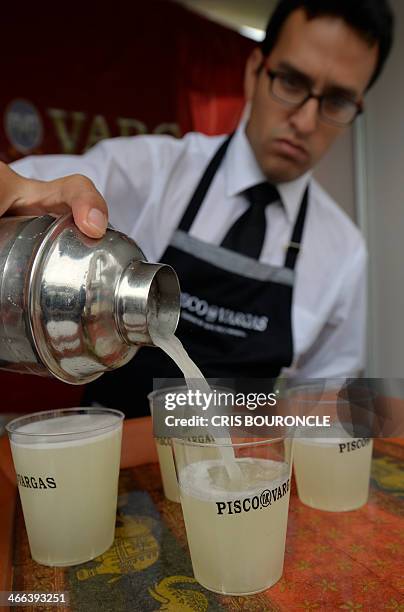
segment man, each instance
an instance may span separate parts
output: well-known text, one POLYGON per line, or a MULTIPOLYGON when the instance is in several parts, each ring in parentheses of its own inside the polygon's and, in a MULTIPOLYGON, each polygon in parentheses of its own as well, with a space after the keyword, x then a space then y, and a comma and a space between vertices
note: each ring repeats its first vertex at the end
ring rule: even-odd
MULTIPOLYGON (((190 354, 206 376, 275 378, 281 373, 294 378, 354 376, 364 366, 366 251, 360 234, 348 218, 311 177, 309 172, 364 108, 364 95, 379 75, 391 48, 393 19, 386 0, 280 0, 270 21, 264 43, 251 54, 245 70, 246 116, 232 137, 209 137, 191 133, 179 141, 168 137, 134 137, 103 141, 82 157, 60 156, 29 158, 13 164, 17 173, 49 182, 22 179, 3 166, 2 208, 14 214, 72 209, 77 225, 91 237, 101 236, 105 229, 108 205, 112 224, 138 241, 149 259, 164 261, 177 269, 182 289, 182 312, 178 333, 190 354)), ((157 350, 144 348, 127 367, 102 377, 89 392, 91 399, 138 414, 141 410, 133 404, 143 382, 152 377, 180 376, 178 370, 157 350)))

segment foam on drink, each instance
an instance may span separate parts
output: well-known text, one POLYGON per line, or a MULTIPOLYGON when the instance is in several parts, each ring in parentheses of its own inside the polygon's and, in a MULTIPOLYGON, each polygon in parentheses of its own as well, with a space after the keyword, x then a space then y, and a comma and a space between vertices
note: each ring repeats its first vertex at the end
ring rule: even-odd
POLYGON ((23 435, 17 445, 25 444, 30 446, 38 444, 38 436, 42 436, 47 447, 58 440, 67 442, 68 441, 81 443, 82 439, 77 439, 77 435, 84 435, 86 440, 92 437, 100 435, 100 430, 105 429, 107 431, 116 425, 116 415, 93 413, 95 414, 82 413, 84 414, 75 414, 53 418, 46 418, 42 420, 38 420, 22 425, 16 430, 15 434, 35 434, 35 440, 23 435), (50 441, 49 435, 52 435, 53 442, 50 441))

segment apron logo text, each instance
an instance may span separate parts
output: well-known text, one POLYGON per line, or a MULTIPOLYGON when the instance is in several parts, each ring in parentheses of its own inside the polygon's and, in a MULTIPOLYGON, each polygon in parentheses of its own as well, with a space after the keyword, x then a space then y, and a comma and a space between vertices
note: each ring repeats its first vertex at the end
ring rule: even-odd
POLYGON ((260 332, 266 332, 269 320, 267 316, 263 316, 255 315, 251 313, 239 312, 213 304, 209 304, 207 301, 191 295, 187 293, 181 293, 181 308, 203 319, 208 323, 218 323, 234 327, 260 332))

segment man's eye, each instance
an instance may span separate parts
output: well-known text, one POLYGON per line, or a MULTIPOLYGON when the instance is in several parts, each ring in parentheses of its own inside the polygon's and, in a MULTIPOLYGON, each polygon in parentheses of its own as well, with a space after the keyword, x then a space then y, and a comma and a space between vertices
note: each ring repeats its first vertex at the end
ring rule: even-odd
POLYGON ((329 96, 324 98, 327 109, 337 111, 344 110, 351 107, 354 103, 346 98, 339 96, 329 96))
POLYGON ((301 91, 307 89, 306 85, 298 78, 292 75, 288 75, 279 75, 279 77, 282 87, 290 91, 301 91))

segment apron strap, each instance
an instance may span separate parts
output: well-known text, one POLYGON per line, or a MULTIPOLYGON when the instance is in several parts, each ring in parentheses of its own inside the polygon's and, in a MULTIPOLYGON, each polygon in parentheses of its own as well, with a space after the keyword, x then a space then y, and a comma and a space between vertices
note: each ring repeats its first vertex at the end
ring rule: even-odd
MULTIPOLYGON (((225 155, 234 133, 227 137, 219 147, 203 173, 202 177, 178 226, 179 230, 188 233, 192 225, 202 203, 209 189, 213 179, 225 155)), ((309 187, 307 187, 301 204, 299 212, 285 258, 284 267, 294 270, 299 253, 308 205, 309 193, 309 187)))
POLYGON ((233 133, 222 143, 208 165, 197 187, 185 212, 177 229, 188 232, 191 227, 194 220, 210 186, 214 176, 222 161, 229 145, 233 137, 234 133, 233 133))
POLYGON ((285 258, 284 267, 294 270, 300 250, 302 237, 308 205, 309 195, 309 185, 306 189, 300 208, 299 212, 285 258))

